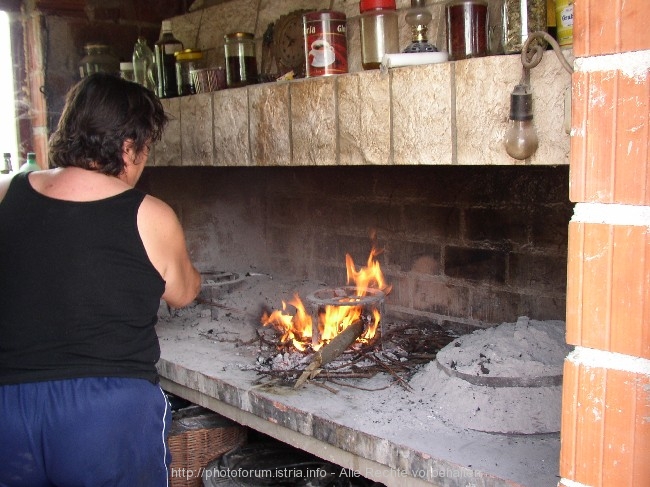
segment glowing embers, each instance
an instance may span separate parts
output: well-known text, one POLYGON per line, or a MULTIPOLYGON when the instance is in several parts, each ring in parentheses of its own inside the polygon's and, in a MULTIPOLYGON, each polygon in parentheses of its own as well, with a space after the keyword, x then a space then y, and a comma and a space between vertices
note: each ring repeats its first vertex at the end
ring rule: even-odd
POLYGON ((363 331, 357 341, 367 342, 373 339, 380 328, 384 298, 391 291, 391 286, 387 285, 376 257, 379 253, 374 247, 370 253, 366 266, 357 270, 350 255, 346 255, 347 283, 353 285, 315 291, 307 297, 308 309, 297 294, 287 303, 282 301, 282 309, 263 314, 261 321, 263 325, 271 325, 281 332, 280 345, 290 344, 300 351, 312 350, 316 351, 354 323, 360 320, 363 324, 363 331))

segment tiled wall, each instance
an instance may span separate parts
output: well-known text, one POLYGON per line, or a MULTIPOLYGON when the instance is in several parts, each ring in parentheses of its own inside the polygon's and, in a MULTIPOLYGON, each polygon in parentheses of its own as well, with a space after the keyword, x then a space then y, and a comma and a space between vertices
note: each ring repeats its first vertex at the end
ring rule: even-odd
POLYGON ((648 152, 650 72, 650 33, 647 28, 647 4, 642 0, 614 3, 603 10, 603 3, 593 0, 575 1, 574 8, 574 50, 577 57, 573 85, 573 111, 571 153, 571 200, 578 204, 569 228, 567 306, 567 341, 577 347, 565 362, 560 469, 562 486, 627 486, 648 485, 650 474, 650 277, 648 230, 650 226, 648 152))

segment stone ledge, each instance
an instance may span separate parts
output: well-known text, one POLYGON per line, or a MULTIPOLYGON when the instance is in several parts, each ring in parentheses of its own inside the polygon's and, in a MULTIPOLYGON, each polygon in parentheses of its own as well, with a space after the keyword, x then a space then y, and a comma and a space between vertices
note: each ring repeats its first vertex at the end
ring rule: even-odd
POLYGON ((296 390, 286 386, 261 387, 257 385, 258 373, 245 367, 255 363, 257 346, 236 346, 232 343, 203 339, 195 331, 205 326, 218 327, 220 322, 200 323, 188 328, 171 320, 157 325, 161 348, 161 358, 158 364, 162 387, 168 391, 209 408, 233 420, 300 448, 391 487, 424 487, 429 486, 464 487, 471 483, 484 487, 543 487, 555 482, 558 469, 559 435, 494 435, 445 425, 423 404, 412 405, 410 395, 393 383, 390 398, 404 406, 386 420, 385 396, 378 392, 391 383, 390 376, 377 376, 358 384, 366 389, 336 387, 340 390, 337 394, 312 385, 296 390))
POLYGON ((572 77, 562 68, 553 51, 546 51, 540 65, 531 71, 535 122, 540 142, 538 151, 527 161, 514 160, 506 154, 502 139, 507 128, 510 93, 521 78, 520 55, 494 56, 438 64, 392 69, 387 75, 375 70, 342 75, 265 84, 161 100, 172 120, 162 139, 154 148, 154 166, 309 166, 388 165, 564 165, 569 163, 570 138, 564 129, 565 99, 572 77))

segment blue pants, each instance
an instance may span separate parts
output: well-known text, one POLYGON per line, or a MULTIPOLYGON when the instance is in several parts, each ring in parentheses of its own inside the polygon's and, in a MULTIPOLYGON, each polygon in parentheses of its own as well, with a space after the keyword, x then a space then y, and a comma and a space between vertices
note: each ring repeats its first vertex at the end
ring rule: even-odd
POLYGON ((168 468, 172 459, 167 447, 167 436, 171 422, 171 413, 167 399, 160 387, 142 379, 104 378, 76 379, 0 386, 0 487, 106 486, 115 487, 162 487, 168 485, 168 468))

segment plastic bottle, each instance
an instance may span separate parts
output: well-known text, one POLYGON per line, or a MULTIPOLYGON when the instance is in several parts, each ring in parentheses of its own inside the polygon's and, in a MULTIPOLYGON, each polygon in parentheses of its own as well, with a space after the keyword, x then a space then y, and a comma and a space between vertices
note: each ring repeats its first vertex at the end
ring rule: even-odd
POLYGON ((362 66, 366 70, 379 68, 385 53, 399 53, 399 38, 398 17, 395 0, 361 0, 359 4, 360 14, 362 66))
POLYGON ((183 44, 173 36, 171 21, 163 19, 161 35, 154 47, 158 87, 157 93, 160 98, 168 98, 178 96, 176 78, 176 65, 175 53, 183 50, 183 44))
POLYGON ((36 154, 32 152, 27 153, 26 162, 21 165, 19 171, 22 172, 28 172, 41 170, 41 167, 37 164, 36 159, 36 154))
POLYGON ((153 52, 148 46, 145 38, 139 36, 135 45, 132 59, 134 74, 134 81, 155 92, 157 91, 155 57, 153 52))
POLYGON ((12 170, 11 153, 7 152, 3 154, 4 160, 4 166, 0 172, 2 174, 7 174, 11 172, 12 170))

